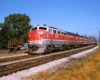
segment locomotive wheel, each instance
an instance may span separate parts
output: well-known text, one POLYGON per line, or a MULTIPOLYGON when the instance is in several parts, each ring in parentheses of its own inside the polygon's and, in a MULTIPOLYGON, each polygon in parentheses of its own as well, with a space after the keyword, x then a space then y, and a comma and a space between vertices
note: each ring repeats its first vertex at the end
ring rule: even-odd
POLYGON ((47 46, 47 53, 50 53, 51 51, 51 47, 49 46, 47 46))
POLYGON ((63 45, 60 47, 60 51, 65 50, 66 49, 65 45, 63 45))
POLYGON ((51 46, 47 46, 46 49, 46 53, 48 53, 48 54, 52 52, 52 50, 51 46))

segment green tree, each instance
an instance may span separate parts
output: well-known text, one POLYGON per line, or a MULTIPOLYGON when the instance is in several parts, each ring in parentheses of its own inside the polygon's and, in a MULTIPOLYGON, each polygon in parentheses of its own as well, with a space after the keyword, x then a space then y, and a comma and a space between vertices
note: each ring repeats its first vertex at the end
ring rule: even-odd
POLYGON ((22 43, 27 42, 27 33, 32 26, 29 24, 30 20, 29 16, 28 16, 25 14, 12 14, 10 15, 6 17, 5 16, 4 26, 3 26, 1 31, 1 35, 3 35, 3 36, 1 40, 3 40, 2 45, 3 47, 7 47, 8 41, 11 41, 15 46, 19 40, 19 42, 24 42, 22 43))
POLYGON ((2 23, 0 23, 0 30, 3 28, 4 24, 2 23))
POLYGON ((4 26, 4 24, 2 23, 0 23, 0 47, 1 49, 2 41, 2 36, 3 38, 1 31, 4 26))

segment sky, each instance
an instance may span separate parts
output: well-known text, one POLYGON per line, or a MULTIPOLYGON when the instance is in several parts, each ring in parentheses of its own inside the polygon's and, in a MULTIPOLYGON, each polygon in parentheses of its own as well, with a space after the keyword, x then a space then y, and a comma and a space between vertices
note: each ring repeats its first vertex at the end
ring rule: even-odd
POLYGON ((31 25, 36 26, 37 24, 41 25, 46 24, 48 26, 52 26, 62 30, 71 32, 81 34, 79 35, 94 36, 98 39, 99 39, 100 22, 100 0, 0 0, 0 23, 3 23, 5 17, 9 16, 9 14, 15 14, 19 13, 21 14, 25 14, 30 17, 31 21, 30 22, 31 25))

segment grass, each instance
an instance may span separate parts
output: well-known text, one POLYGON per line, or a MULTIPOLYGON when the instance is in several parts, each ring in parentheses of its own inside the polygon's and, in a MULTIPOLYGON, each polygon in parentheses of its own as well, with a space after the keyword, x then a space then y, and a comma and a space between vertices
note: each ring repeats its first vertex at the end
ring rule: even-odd
POLYGON ((97 52, 97 53, 92 56, 88 57, 90 58, 83 59, 83 60, 76 63, 69 68, 67 69, 61 70, 54 74, 53 73, 48 71, 42 72, 38 74, 28 77, 21 79, 24 80, 100 80, 100 51, 97 52), (53 76, 50 76, 51 75, 53 76))

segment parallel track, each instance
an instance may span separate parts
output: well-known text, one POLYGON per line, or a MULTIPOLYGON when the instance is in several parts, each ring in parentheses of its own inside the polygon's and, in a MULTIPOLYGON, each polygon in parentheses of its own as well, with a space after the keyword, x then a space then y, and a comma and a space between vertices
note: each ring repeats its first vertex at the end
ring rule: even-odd
POLYGON ((6 75, 11 74, 11 73, 26 69, 30 68, 31 67, 37 66, 42 64, 45 63, 58 59, 69 56, 70 55, 75 54, 75 53, 83 51, 91 48, 95 46, 92 45, 90 46, 89 46, 81 48, 70 50, 61 52, 57 52, 52 54, 44 55, 37 57, 35 57, 31 58, 33 57, 29 58, 20 60, 8 62, 7 64, 7 62, 5 63, 0 64, 0 77, 6 75))

